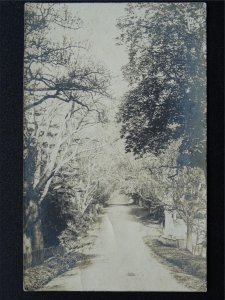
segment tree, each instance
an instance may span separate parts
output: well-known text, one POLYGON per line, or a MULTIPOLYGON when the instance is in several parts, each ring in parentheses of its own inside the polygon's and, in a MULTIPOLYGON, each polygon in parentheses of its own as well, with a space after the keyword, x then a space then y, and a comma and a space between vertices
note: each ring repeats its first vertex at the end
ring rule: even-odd
POLYGON ((106 91, 109 84, 109 77, 104 68, 98 65, 94 65, 87 55, 88 46, 83 42, 75 42, 64 36, 59 34, 58 43, 51 37, 51 33, 61 29, 62 27, 75 32, 80 29, 82 23, 80 19, 71 15, 65 5, 64 10, 55 4, 27 4, 25 14, 25 40, 24 63, 24 87, 25 105, 24 109, 27 110, 51 99, 67 102, 72 101, 88 110, 88 105, 85 101, 94 102, 94 96, 98 95, 109 96, 106 91), (86 63, 83 62, 85 57, 86 63))
MULTIPOLYGON (((201 169, 197 167, 193 168, 188 167, 184 167, 179 171, 178 175, 173 183, 174 202, 180 215, 184 221, 187 227, 187 233, 186 246, 188 250, 192 251, 193 242, 192 241, 192 235, 194 226, 196 226, 196 221, 199 217, 200 214, 205 217, 206 211, 206 182, 204 173, 201 169)), ((206 228, 203 229, 206 230, 206 228)))
POLYGON ((121 136, 125 141, 125 148, 127 152, 132 152, 140 163, 144 159, 149 174, 141 167, 142 173, 140 178, 144 181, 139 183, 139 190, 143 185, 145 192, 145 197, 150 194, 165 206, 167 204, 175 206, 187 226, 187 248, 192 251, 192 237, 193 227, 200 214, 205 214, 206 196, 205 174, 206 170, 205 156, 206 148, 206 30, 205 4, 200 3, 193 3, 189 4, 181 3, 140 3, 136 4, 127 4, 127 14, 119 20, 118 27, 122 30, 118 41, 126 46, 129 56, 129 62, 123 69, 124 76, 129 81, 130 89, 125 96, 118 115, 118 120, 122 123, 121 136), (151 157, 150 161, 146 160, 147 156, 151 157), (177 143, 178 147, 172 148, 177 143))
MULTIPOLYGON (((84 147, 90 147, 91 142, 93 148, 93 141, 83 136, 83 131, 87 128, 99 121, 97 112, 88 112, 83 109, 75 112, 73 108, 74 103, 58 103, 53 101, 49 106, 46 114, 40 114, 38 117, 38 111, 42 112, 42 108, 36 109, 35 118, 35 122, 28 123, 26 126, 24 143, 24 182, 26 185, 25 190, 26 192, 24 202, 25 232, 32 240, 32 245, 33 249, 41 249, 43 242, 41 236, 42 229, 41 218, 42 220, 41 207, 43 202, 56 178, 64 177, 65 170, 72 164, 71 177, 76 169, 77 164, 75 163, 84 147)), ((86 189, 89 193, 89 187, 87 183, 86 189)), ((76 185, 76 181, 72 184, 76 185)))
POLYGON ((76 31, 81 27, 81 20, 70 14, 66 6, 62 7, 54 4, 26 4, 25 17, 25 40, 24 63, 24 187, 25 194, 24 201, 24 226, 25 240, 29 240, 32 250, 43 249, 43 243, 41 206, 56 176, 63 176, 63 170, 79 153, 80 148, 85 142, 81 132, 85 128, 97 122, 105 122, 104 104, 102 102, 102 98, 108 97, 107 88, 109 84, 109 76, 104 68, 96 65, 91 62, 86 45, 71 41, 62 35, 56 43, 52 37, 56 29, 60 32, 60 28, 76 31))
POLYGON ((158 155, 165 149, 170 142, 182 137, 183 141, 180 148, 180 156, 177 161, 181 166, 186 165, 199 166, 205 169, 205 130, 206 94, 205 41, 205 5, 201 3, 184 4, 180 3, 166 3, 160 4, 139 3, 137 4, 128 4, 126 16, 120 19, 118 26, 121 30, 121 34, 118 40, 126 46, 129 54, 129 63, 123 68, 125 77, 129 82, 131 88, 124 98, 119 117, 122 124, 121 136, 126 140, 126 152, 132 152, 139 157, 145 153, 152 152, 158 155))

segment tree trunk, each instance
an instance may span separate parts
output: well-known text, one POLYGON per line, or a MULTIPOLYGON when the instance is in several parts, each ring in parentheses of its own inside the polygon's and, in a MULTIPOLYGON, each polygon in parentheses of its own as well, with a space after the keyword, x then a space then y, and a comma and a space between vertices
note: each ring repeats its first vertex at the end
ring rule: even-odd
POLYGON ((42 231, 40 212, 36 203, 36 201, 32 200, 31 200, 25 210, 24 215, 24 234, 25 238, 24 239, 24 243, 29 244, 31 249, 27 249, 29 253, 30 259, 32 261, 32 265, 36 265, 36 264, 41 262, 43 258, 43 253, 44 243, 42 231))
POLYGON ((186 248, 191 252, 192 252, 192 248, 193 244, 192 239, 192 227, 189 222, 188 224, 187 222, 187 233, 186 244, 186 248))
POLYGON ((165 209, 164 214, 165 214, 164 233, 166 235, 172 235, 173 237, 174 233, 174 222, 172 212, 165 209))
POLYGON ((27 233, 24 233, 23 238, 23 255, 24 261, 23 259, 24 268, 26 268, 31 267, 32 263, 32 252, 31 239, 25 234, 27 233))

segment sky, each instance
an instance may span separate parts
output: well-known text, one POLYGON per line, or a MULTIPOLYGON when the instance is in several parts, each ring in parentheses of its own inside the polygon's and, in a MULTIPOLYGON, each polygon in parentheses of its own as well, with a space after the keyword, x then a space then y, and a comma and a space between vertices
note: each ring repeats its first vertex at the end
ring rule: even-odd
POLYGON ((84 23, 84 36, 86 35, 90 42, 93 53, 97 60, 103 62, 113 75, 112 88, 116 95, 122 95, 126 88, 126 82, 123 82, 121 67, 128 62, 128 56, 124 46, 117 46, 115 38, 120 35, 120 30, 116 27, 117 19, 121 16, 125 14, 124 9, 126 5, 125 3, 79 3, 70 5, 73 6, 73 10, 79 11, 79 16, 83 19, 84 23))
MULTIPOLYGON (((72 30, 64 30, 63 34, 67 35, 69 37, 77 36, 80 40, 88 40, 90 45, 90 54, 94 59, 94 61, 102 64, 111 72, 112 78, 112 84, 111 88, 115 97, 121 97, 127 89, 127 83, 123 78, 121 70, 121 67, 128 62, 128 55, 124 46, 120 46, 116 45, 116 37, 120 35, 120 30, 116 27, 117 19, 125 14, 124 8, 128 4, 124 3, 71 3, 66 5, 68 6, 70 12, 79 16, 83 21, 83 28, 78 30, 75 36, 72 30)), ((60 34, 58 31, 54 34, 60 34)))

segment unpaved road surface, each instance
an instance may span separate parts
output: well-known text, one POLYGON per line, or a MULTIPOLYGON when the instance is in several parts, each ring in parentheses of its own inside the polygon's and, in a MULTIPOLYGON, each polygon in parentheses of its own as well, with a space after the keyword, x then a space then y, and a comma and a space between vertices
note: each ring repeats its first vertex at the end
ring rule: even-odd
POLYGON ((144 242, 144 237, 148 235, 154 236, 159 234, 157 226, 147 226, 138 221, 137 217, 131 214, 132 206, 128 205, 128 201, 120 195, 113 197, 110 204, 106 209, 98 228, 89 232, 89 234, 97 236, 94 243, 90 248, 84 251, 93 257, 88 261, 81 263, 76 267, 49 282, 42 290, 49 291, 144 291, 187 291, 189 290, 175 280, 166 266, 156 260, 153 254, 144 242))

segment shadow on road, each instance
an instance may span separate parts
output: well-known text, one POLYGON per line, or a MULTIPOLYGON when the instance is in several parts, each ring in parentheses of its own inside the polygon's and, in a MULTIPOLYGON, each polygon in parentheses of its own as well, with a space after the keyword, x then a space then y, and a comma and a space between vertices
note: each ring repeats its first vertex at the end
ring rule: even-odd
POLYGON ((130 215, 136 217, 136 219, 140 222, 145 225, 152 224, 158 224, 158 221, 151 217, 148 209, 144 208, 145 207, 140 207, 137 205, 131 205, 131 210, 129 212, 130 215))
POLYGON ((121 203, 122 204, 118 203, 116 204, 108 204, 107 207, 114 206, 130 206, 133 204, 131 203, 125 203, 127 204, 121 203))

